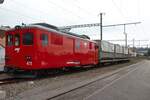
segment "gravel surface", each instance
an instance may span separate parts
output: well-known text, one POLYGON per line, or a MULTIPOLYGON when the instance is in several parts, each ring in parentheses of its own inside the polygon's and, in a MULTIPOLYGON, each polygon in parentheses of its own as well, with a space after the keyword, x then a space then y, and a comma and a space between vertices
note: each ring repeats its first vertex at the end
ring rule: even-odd
POLYGON ((6 94, 5 99, 1 99, 4 100, 5 100, 11 97, 17 96, 17 94, 33 89, 41 86, 45 86, 49 84, 51 84, 51 87, 48 88, 52 90, 55 89, 57 89, 61 87, 66 86, 70 84, 74 84, 74 83, 78 82, 92 78, 96 76, 102 75, 102 74, 110 72, 122 67, 127 66, 134 63, 138 62, 143 59, 137 58, 135 59, 131 59, 131 61, 127 63, 115 65, 108 66, 97 68, 93 68, 89 70, 79 71, 81 72, 77 71, 72 73, 67 72, 64 74, 56 76, 52 76, 45 78, 32 81, 29 81, 17 83, 12 84, 2 85, 0 87, 0 97, 2 94, 6 94))

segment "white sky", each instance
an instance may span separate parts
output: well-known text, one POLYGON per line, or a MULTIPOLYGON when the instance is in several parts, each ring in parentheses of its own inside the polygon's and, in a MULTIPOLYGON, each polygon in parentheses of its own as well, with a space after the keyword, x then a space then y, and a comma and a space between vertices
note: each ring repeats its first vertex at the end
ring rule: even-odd
MULTIPOLYGON (((150 9, 150 5, 149 7, 150 1, 148 0, 5 0, 4 4, 0 4, 0 25, 5 25, 14 26, 14 25, 23 23, 28 24, 38 22, 45 22, 53 25, 60 26, 72 25, 81 24, 95 23, 99 22, 99 18, 98 14, 103 11, 105 14, 103 17, 103 25, 114 24, 126 23, 131 22, 135 22, 139 21, 143 23, 136 25, 131 25, 126 27, 126 33, 128 33, 128 39, 131 40, 134 38, 137 40, 141 39, 143 40, 147 39, 150 40, 149 28, 150 24, 150 15, 149 11, 150 9)), ((115 27, 105 28, 103 34, 103 39, 105 40, 109 40, 124 39, 123 29, 123 25, 122 27, 115 27)), ((72 31, 77 33, 78 34, 84 34, 88 35, 93 39, 98 39, 99 37, 99 27, 94 27, 92 28, 73 29, 72 31)), ((142 45, 149 44, 150 46, 150 42, 141 42, 142 45)), ((137 41, 135 45, 139 45, 139 41, 138 43, 137 41)), ((128 43, 132 45, 132 42, 128 43)), ((124 44, 124 42, 121 43, 124 44)))

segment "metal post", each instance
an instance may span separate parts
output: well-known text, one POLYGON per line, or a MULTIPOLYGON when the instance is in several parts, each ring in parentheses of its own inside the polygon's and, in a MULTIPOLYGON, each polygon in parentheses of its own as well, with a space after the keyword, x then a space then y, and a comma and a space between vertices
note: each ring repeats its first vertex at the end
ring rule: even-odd
POLYGON ((102 33, 103 31, 102 27, 103 29, 102 22, 102 17, 103 13, 100 13, 100 40, 104 39, 103 38, 102 35, 103 37, 102 33))
POLYGON ((125 34, 126 42, 126 48, 127 46, 127 33, 125 34))
POLYGON ((126 24, 124 24, 124 29, 125 41, 125 47, 127 47, 127 37, 126 28, 126 24))
POLYGON ((135 39, 133 37, 133 49, 135 46, 135 39))
POLYGON ((135 39, 133 37, 133 51, 135 51, 135 39))
POLYGON ((99 51, 99 59, 101 62, 102 54, 102 45, 101 47, 102 43, 102 41, 103 37, 102 39, 103 34, 102 36, 103 29, 102 22, 102 17, 103 13, 100 13, 100 38, 99 51))

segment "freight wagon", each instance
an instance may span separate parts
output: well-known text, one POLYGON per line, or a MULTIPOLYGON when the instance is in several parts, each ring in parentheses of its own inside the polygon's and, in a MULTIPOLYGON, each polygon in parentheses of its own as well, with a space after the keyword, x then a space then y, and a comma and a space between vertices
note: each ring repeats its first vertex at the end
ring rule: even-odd
POLYGON ((107 41, 101 40, 103 41, 97 40, 95 40, 97 43, 101 48, 100 50, 99 48, 99 61, 100 63, 113 62, 126 61, 130 60, 128 59, 131 55, 131 50, 129 53, 129 49, 126 47, 121 46, 117 44, 113 44, 107 41))

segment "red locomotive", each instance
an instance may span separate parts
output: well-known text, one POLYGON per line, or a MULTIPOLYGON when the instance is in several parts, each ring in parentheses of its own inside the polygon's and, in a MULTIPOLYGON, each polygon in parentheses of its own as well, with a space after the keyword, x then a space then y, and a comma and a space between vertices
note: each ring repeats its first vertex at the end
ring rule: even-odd
POLYGON ((59 31, 57 27, 50 25, 42 23, 37 23, 39 24, 34 24, 27 26, 16 26, 15 28, 10 30, 6 32, 6 47, 5 52, 6 50, 5 63, 5 71, 8 72, 14 70, 24 70, 29 71, 45 69, 53 69, 69 67, 75 66, 94 65, 98 64, 98 47, 96 43, 96 42, 90 40, 83 37, 79 35, 65 32, 59 31))

